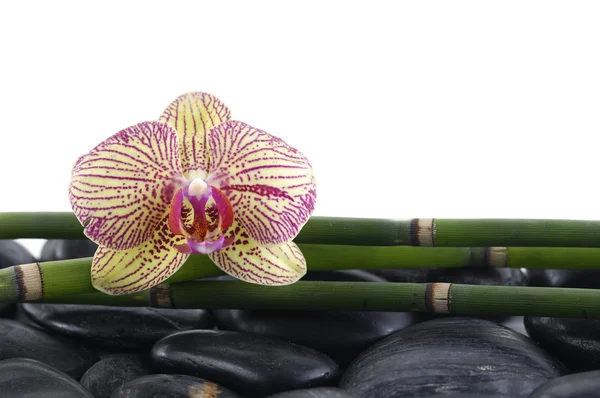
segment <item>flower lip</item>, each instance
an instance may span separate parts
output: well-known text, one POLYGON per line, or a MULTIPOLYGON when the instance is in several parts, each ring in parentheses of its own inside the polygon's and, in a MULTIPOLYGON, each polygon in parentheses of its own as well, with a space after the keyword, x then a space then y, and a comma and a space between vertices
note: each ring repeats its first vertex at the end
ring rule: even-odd
POLYGON ((217 188, 207 184, 202 179, 196 178, 186 186, 177 190, 171 202, 169 217, 169 228, 173 234, 182 236, 186 238, 188 247, 182 246, 177 247, 178 251, 204 254, 208 254, 226 247, 231 243, 231 239, 225 239, 225 233, 233 222, 233 212, 231 204, 225 195, 217 188))

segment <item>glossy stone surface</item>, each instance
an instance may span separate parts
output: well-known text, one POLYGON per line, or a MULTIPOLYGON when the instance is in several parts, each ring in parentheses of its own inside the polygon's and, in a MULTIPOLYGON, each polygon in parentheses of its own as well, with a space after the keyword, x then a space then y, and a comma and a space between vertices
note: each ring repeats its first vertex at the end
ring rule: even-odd
POLYGON ((535 270, 527 270, 531 275, 531 286, 556 287, 589 288, 600 288, 600 270, 573 270, 551 269, 535 270))
POLYGON ((439 269, 431 275, 432 279, 427 282, 441 282, 463 284, 486 285, 511 286, 526 286, 528 283, 528 276, 519 269, 505 268, 449 268, 447 269, 439 269))
POLYGON ((529 337, 529 336, 525 328, 524 321, 524 317, 522 316, 516 316, 512 317, 509 317, 504 320, 501 322, 499 322, 500 324, 518 332, 524 335, 529 337))
POLYGON ((92 241, 85 239, 79 240, 48 240, 42 248, 40 256, 40 261, 52 261, 77 258, 94 257, 93 256, 98 246, 92 241))
POLYGON ((370 272, 362 270, 342 270, 338 271, 308 271, 305 276, 300 279, 304 281, 345 281, 368 282, 387 282, 384 278, 378 276, 370 272))
POLYGON ((156 371, 164 373, 179 374, 186 374, 204 378, 226 386, 245 396, 262 396, 288 390, 331 385, 335 383, 339 375, 338 365, 328 356, 312 349, 284 341, 251 334, 223 331, 198 330, 177 333, 164 338, 155 344, 151 353, 152 362, 156 371))
MULTIPOLYGON (((219 329, 253 333, 283 339, 318 350, 330 356, 342 367, 347 366, 358 354, 371 345, 392 333, 411 325, 415 322, 415 315, 411 313, 393 312, 327 311, 259 311, 230 309, 232 310, 213 310, 219 329)), ((373 282, 386 282, 382 278, 364 271, 356 270, 354 271, 327 271, 311 272, 302 280, 358 281, 373 282)))
POLYGON ((340 387, 358 396, 368 398, 391 397, 427 397, 445 394, 458 394, 481 395, 489 397, 527 397, 530 392, 546 381, 564 374, 565 370, 561 364, 520 333, 486 320, 467 318, 446 318, 428 321, 400 331, 369 348, 356 359, 341 378, 340 387))
POLYGON ((35 257, 22 245, 16 241, 4 240, 0 240, 0 268, 5 268, 10 266, 31 263, 36 261, 35 257))
POLYGON ((31 320, 51 331, 85 340, 102 346, 133 349, 147 347, 165 336, 179 331, 195 329, 212 328, 214 324, 214 320, 208 311, 191 309, 187 310, 163 309, 144 307, 119 307, 87 305, 38 304, 26 303, 20 306, 31 320))
POLYGON ((525 317, 525 326, 528 334, 544 348, 568 366, 571 371, 583 371, 600 369, 600 320, 595 320, 572 318, 530 317, 525 317))
POLYGON ((398 268, 400 269, 380 269, 370 270, 369 272, 387 280, 393 282, 423 283, 429 282, 433 279, 432 276, 436 269, 419 268, 413 269, 406 268, 406 269, 398 268))
POLYGON ((15 398, 23 397, 32 398, 92 398, 93 396, 71 377, 44 363, 29 359, 18 358, 14 359, 8 359, 0 361, 0 397, 15 398))
POLYGON ((122 386, 113 392, 110 398, 242 398, 228 389, 222 386, 206 380, 196 377, 184 375, 168 375, 156 374, 142 377, 134 380, 122 386))
POLYGON ((268 396, 267 398, 357 398, 353 395, 352 395, 346 391, 335 387, 318 387, 320 388, 305 389, 295 390, 283 392, 268 396))
POLYGON ((102 359, 92 366, 82 377, 80 381, 82 386, 96 397, 109 397, 113 391, 130 381, 149 374, 149 368, 144 364, 143 359, 139 355, 127 354, 113 355, 102 359))
POLYGON ((93 365, 98 359, 96 353, 73 341, 58 337, 37 329, 32 328, 15 321, 7 319, 0 319, 0 359, 19 358, 25 358, 34 359, 45 363, 76 378, 81 377, 89 367, 93 365))
POLYGON ((530 396, 530 398, 597 398, 600 394, 600 371, 588 371, 590 372, 577 373, 568 375, 554 379, 538 387, 530 396))

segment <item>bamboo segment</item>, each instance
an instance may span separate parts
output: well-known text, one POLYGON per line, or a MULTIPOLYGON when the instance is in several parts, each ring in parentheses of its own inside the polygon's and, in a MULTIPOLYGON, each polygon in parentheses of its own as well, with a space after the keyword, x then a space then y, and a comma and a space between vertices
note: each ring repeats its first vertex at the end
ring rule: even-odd
MULTIPOLYGON (((545 268, 564 269, 600 269, 600 249, 592 248, 530 248, 524 247, 464 248, 440 248, 403 246, 389 247, 379 247, 324 245, 309 245, 299 245, 307 261, 309 271, 361 269, 442 268, 477 267, 545 268)), ((91 258, 36 263, 0 269, 0 302, 19 302, 40 295, 47 299, 65 295, 95 293, 90 281, 91 258)), ((171 283, 215 277, 225 274, 206 255, 192 255, 177 273, 165 282, 171 283)))
POLYGON ((278 310, 332 310, 420 312, 469 316, 492 316, 497 315, 562 317, 600 319, 600 290, 592 289, 486 286, 438 283, 324 282, 301 281, 291 285, 277 287, 256 285, 238 281, 192 281, 159 286, 148 291, 129 296, 109 296, 102 293, 57 297, 40 300, 40 302, 67 303, 80 303, 102 305, 149 306, 182 308, 278 310), (169 299, 166 303, 155 299, 157 288, 168 294, 169 299))
POLYGON ((435 238, 434 245, 440 247, 469 246, 475 247, 480 246, 494 246, 545 247, 600 247, 600 221, 559 220, 491 219, 435 219, 435 238))
POLYGON ((65 212, 16 212, 12 213, 0 213, 0 239, 87 239, 83 233, 83 228, 73 213, 65 212))
MULTIPOLYGON (((360 246, 425 246, 448 247, 600 247, 600 221, 561 220, 493 219, 442 219, 420 218, 409 220, 399 220, 331 217, 311 217, 294 240, 298 244, 318 244, 360 246)), ((0 213, 0 239, 38 238, 43 239, 84 239, 82 227, 72 213, 54 213, 0 213)))
MULTIPOLYGON (((340 246, 332 245, 300 245, 310 271, 354 269, 404 268, 439 267, 461 267, 473 265, 484 258, 484 249, 456 248, 385 247, 340 246)), ((24 282, 15 275, 22 266, 11 267, 0 270, 0 302, 16 302, 23 301, 27 291, 41 290, 41 297, 49 299, 56 296, 92 293, 96 291, 91 284, 90 273, 92 258, 35 263, 25 270, 31 269, 39 274, 39 281, 28 279, 24 282), (37 289, 40 284, 44 288, 37 289)), ((179 270, 165 282, 170 283, 220 276, 224 274, 207 255, 192 255, 179 270)))

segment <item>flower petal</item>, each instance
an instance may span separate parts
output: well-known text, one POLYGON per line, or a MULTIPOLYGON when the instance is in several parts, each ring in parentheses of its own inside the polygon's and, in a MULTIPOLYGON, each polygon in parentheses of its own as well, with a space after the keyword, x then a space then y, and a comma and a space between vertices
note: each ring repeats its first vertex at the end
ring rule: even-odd
POLYGON ((238 232, 234 241, 227 248, 208 254, 214 263, 225 272, 230 275, 247 282, 263 285, 287 285, 295 282, 306 274, 306 264, 304 256, 296 244, 292 242, 286 243, 276 246, 262 246, 257 242, 248 237, 244 230, 238 226, 234 229, 238 232))
POLYGON ((175 273, 183 264, 190 255, 179 251, 175 247, 187 243, 184 237, 172 235, 168 227, 168 215, 166 215, 151 239, 139 246, 131 249, 118 251, 100 246, 95 253, 92 265, 92 284, 96 289, 112 295, 130 294, 150 288, 162 282, 175 273))
POLYGON ((206 135, 210 128, 230 119, 230 112, 223 102, 211 94, 200 92, 191 92, 180 96, 171 103, 163 113, 159 120, 175 128, 179 135, 179 145, 183 174, 190 179, 197 177, 203 178, 209 167, 208 148, 206 142, 206 135))
POLYGON ((316 198, 316 184, 311 165, 304 155, 281 140, 263 131, 238 121, 231 121, 212 128, 209 135, 212 163, 206 183, 219 187, 226 195, 232 204, 235 219, 246 229, 251 238, 263 244, 278 244, 292 240, 306 222, 314 209, 316 198))
POLYGON ((174 184, 182 178, 178 153, 177 133, 170 127, 160 122, 145 122, 130 127, 119 132, 100 144, 89 153, 79 158, 73 169, 69 190, 69 197, 74 213, 85 228, 85 235, 96 243, 111 249, 120 250, 136 247, 151 238, 164 213, 168 209, 174 189, 174 184))

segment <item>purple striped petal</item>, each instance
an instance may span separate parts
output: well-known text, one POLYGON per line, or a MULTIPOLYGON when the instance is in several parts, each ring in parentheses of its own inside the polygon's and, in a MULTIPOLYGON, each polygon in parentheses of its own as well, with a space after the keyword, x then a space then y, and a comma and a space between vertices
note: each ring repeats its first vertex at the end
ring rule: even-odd
POLYGON ((313 212, 316 199, 316 184, 311 165, 304 155, 281 140, 265 132, 238 121, 230 121, 210 129, 209 137, 211 162, 207 183, 216 186, 226 194, 233 207, 235 220, 246 230, 251 238, 262 244, 278 244, 290 241, 295 237, 313 212))
POLYGON ((119 251, 100 246, 95 253, 92 265, 92 284, 96 289, 112 295, 130 294, 150 288, 162 282, 175 273, 184 263, 190 255, 177 250, 177 246, 186 244, 185 238, 173 235, 170 231, 168 224, 168 215, 164 215, 161 222, 150 240, 135 248, 119 251))
POLYGON ((179 148, 182 161, 182 169, 185 176, 191 180, 196 177, 205 178, 206 172, 209 168, 208 147, 206 141, 206 135, 209 129, 230 119, 230 112, 223 102, 211 94, 200 92, 191 92, 180 96, 171 103, 163 113, 159 120, 173 127, 179 133, 179 148))
POLYGON ((243 228, 233 226, 237 233, 233 238, 233 242, 224 249, 208 254, 214 263, 225 272, 230 275, 247 282, 262 285, 287 285, 298 281, 306 272, 306 264, 304 256, 296 244, 292 242, 285 243, 275 246, 266 247, 251 239, 243 228))
POLYGON ((169 207, 176 185, 181 183, 181 165, 178 153, 177 133, 170 127, 160 122, 144 122, 120 131, 100 144, 89 153, 81 157, 73 168, 69 191, 69 196, 72 208, 79 221, 85 226, 85 234, 94 242, 109 249, 122 250, 137 247, 151 238, 169 207))

